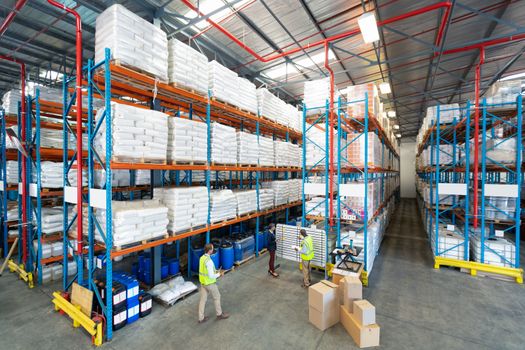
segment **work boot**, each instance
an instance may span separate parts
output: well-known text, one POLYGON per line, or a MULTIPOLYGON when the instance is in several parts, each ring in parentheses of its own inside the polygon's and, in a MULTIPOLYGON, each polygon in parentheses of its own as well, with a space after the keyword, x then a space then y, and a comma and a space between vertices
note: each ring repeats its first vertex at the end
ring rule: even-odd
POLYGON ((219 320, 223 320, 229 318, 230 315, 227 313, 223 312, 221 315, 217 316, 218 321, 219 320))
POLYGON ((199 324, 206 322, 209 318, 208 316, 205 316, 203 319, 198 321, 199 324))

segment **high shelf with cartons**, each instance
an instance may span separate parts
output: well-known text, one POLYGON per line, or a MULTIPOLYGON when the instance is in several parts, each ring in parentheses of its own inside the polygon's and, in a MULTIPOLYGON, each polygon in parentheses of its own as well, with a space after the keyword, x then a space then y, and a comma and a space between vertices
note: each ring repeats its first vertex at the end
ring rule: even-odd
POLYGON ((434 254, 436 268, 445 265, 466 268, 473 276, 479 272, 509 276, 519 283, 523 282, 523 271, 520 267, 520 186, 523 180, 522 150, 524 146, 519 141, 522 134, 522 97, 518 96, 515 102, 491 104, 484 100, 480 106, 479 139, 479 150, 477 158, 474 149, 475 120, 472 116, 473 108, 469 101, 464 108, 456 108, 454 119, 443 123, 440 116, 455 110, 449 107, 437 106, 436 120, 420 138, 418 149, 418 199, 421 212, 434 254), (476 178, 473 169, 477 160, 479 169, 478 186, 474 188, 476 178))
POLYGON ((368 260, 377 254, 382 235, 377 238, 376 245, 369 253, 369 226, 377 221, 379 232, 384 232, 395 201, 399 198, 399 160, 398 151, 374 115, 368 112, 368 93, 364 93, 362 100, 346 101, 339 99, 336 110, 337 120, 333 123, 335 139, 334 144, 334 165, 336 169, 333 178, 335 189, 330 197, 329 174, 330 161, 329 156, 329 105, 313 107, 303 106, 304 123, 303 128, 303 226, 319 222, 323 222, 325 232, 335 235, 336 247, 355 244, 357 240, 363 245, 363 252, 357 259, 364 264, 364 277, 365 284, 374 263, 368 260), (377 138, 380 154, 374 165, 368 160, 369 136, 373 134, 377 138), (360 164, 353 163, 347 154, 352 147, 362 151, 360 164), (309 132, 315 132, 316 128, 321 130, 324 136, 324 146, 317 141, 310 139, 309 132), (363 112, 359 114, 348 113, 348 107, 354 104, 364 104, 363 112), (366 190, 372 181, 378 184, 377 192, 374 196, 366 190), (317 147, 321 154, 310 158, 308 152, 317 147), (361 203, 354 206, 345 201, 350 197, 361 203), (334 216, 332 220, 329 219, 330 206, 333 206, 334 216), (308 116, 314 110, 324 110, 324 112, 308 116), (308 199, 315 199, 312 205, 308 206, 308 199), (324 208, 324 212, 316 211, 317 207, 324 208), (373 208, 368 207, 372 200, 375 204, 373 208), (322 173, 322 179, 315 178, 322 173))
MULTIPOLYGON (((170 179, 174 179, 175 185, 181 183, 181 171, 185 171, 187 185, 192 183, 191 171, 204 171, 208 197, 212 188, 211 179, 211 172, 248 172, 248 177, 259 195, 259 178, 264 174, 280 172, 299 172, 301 167, 248 165, 228 165, 211 163, 210 126, 212 121, 233 126, 238 130, 250 130, 258 136, 263 133, 296 140, 300 137, 300 133, 255 114, 243 110, 210 97, 160 82, 152 77, 117 64, 110 60, 110 52, 107 48, 104 61, 94 63, 90 59, 87 68, 88 122, 88 156, 87 161, 89 189, 87 194, 88 208, 88 263, 86 285, 95 292, 95 297, 101 300, 94 282, 95 273, 94 254, 95 247, 100 248, 105 258, 106 302, 104 309, 106 319, 112 319, 112 259, 151 248, 152 256, 157 255, 160 262, 160 249, 162 245, 205 233, 205 241, 210 242, 210 231, 255 219, 255 232, 259 231, 261 217, 300 205, 300 201, 285 204, 266 210, 258 210, 235 218, 213 223, 210 220, 210 204, 208 204, 208 217, 206 225, 175 234, 166 233, 163 237, 141 242, 118 248, 114 247, 112 233, 112 194, 111 171, 119 169, 161 171, 164 175, 167 170, 170 179), (126 162, 112 157, 111 136, 111 101, 116 101, 120 103, 176 113, 180 111, 188 113, 192 118, 200 118, 207 126, 207 161, 203 164, 187 163, 180 164, 133 162, 126 162), (106 130, 104 162, 95 154, 94 136, 104 122, 106 130), (106 176, 104 189, 93 188, 94 169, 104 169, 106 176), (105 107, 103 112, 95 122, 93 108, 93 98, 102 99, 105 107), (106 219, 104 227, 97 223, 93 208, 105 211, 106 219), (98 243, 94 240, 96 232, 104 239, 104 243, 98 243)), ((106 327, 106 336, 109 341, 113 335, 112 327, 106 327)), ((239 184, 243 184, 244 179, 239 175, 239 184)), ((255 234, 256 246, 259 237, 255 234)), ((152 257, 153 265, 156 258, 152 257)))

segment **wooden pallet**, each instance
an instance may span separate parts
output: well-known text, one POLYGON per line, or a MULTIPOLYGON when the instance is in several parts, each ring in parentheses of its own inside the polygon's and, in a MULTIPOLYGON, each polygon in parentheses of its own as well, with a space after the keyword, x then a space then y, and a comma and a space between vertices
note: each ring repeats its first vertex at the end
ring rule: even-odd
POLYGON ((169 236, 174 237, 181 234, 194 231, 205 227, 206 225, 207 224, 203 224, 201 225, 195 226, 191 226, 190 228, 178 231, 168 231, 169 236))
MULTIPOLYGON (((109 64, 112 64, 116 66, 123 67, 134 71, 140 74, 142 74, 154 79, 157 79, 157 76, 152 73, 140 68, 127 64, 123 62, 119 59, 112 59, 109 64)), ((159 80, 161 82, 166 83, 165 81, 159 80)), ((116 73, 111 73, 114 74, 116 73)))
POLYGON ((236 266, 240 266, 248 262, 253 259, 255 259, 255 254, 252 254, 252 255, 240 261, 236 262, 234 262, 235 267, 236 266))
POLYGON ((168 161, 164 160, 154 160, 143 158, 137 158, 119 157, 113 156, 112 158, 112 162, 119 163, 126 163, 137 164, 146 165, 150 164, 161 165, 166 165, 168 161))
POLYGON ((223 101, 224 100, 219 99, 216 97, 211 97, 211 100, 215 102, 221 103, 225 105, 235 109, 242 112, 256 116, 256 114, 240 107, 231 103, 223 101))
POLYGON ((211 165, 214 166, 224 166, 229 167, 238 166, 238 164, 237 163, 229 164, 224 163, 212 162, 211 165))
POLYGON ((207 97, 207 93, 204 93, 188 87, 182 84, 175 82, 171 82, 170 81, 169 86, 179 89, 184 90, 190 93, 198 95, 203 97, 207 97))
POLYGON ((165 235, 150 239, 139 241, 141 242, 136 242, 123 245, 119 246, 114 246, 114 250, 116 251, 120 251, 125 249, 134 247, 147 244, 148 243, 154 242, 158 240, 169 238, 169 234, 167 232, 165 235))
POLYGON ((170 307, 172 306, 181 300, 183 300, 187 298, 189 296, 199 291, 199 288, 196 288, 198 289, 185 293, 171 303, 167 303, 159 298, 157 297, 153 297, 153 301, 154 300, 165 307, 170 307))
POLYGON ((183 165, 181 166, 190 165, 206 165, 206 161, 170 161, 170 164, 173 165, 183 165))

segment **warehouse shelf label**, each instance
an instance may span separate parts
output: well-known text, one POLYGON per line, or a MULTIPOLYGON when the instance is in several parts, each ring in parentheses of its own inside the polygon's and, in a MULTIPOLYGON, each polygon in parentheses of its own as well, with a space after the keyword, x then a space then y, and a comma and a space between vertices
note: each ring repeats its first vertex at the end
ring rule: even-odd
POLYGON ((64 200, 69 203, 73 204, 77 204, 77 188, 75 187, 68 186, 64 186, 64 200))
POLYGON ((90 206, 101 209, 106 209, 106 190, 91 188, 90 187, 89 192, 90 206))
POLYGON ((438 184, 439 188, 439 193, 443 195, 466 195, 467 193, 467 184, 463 183, 440 183, 438 184))
POLYGON ((485 197, 508 197, 517 198, 519 193, 519 186, 511 184, 485 184, 485 197))
POLYGON ((34 183, 30 183, 29 186, 29 188, 30 196, 36 198, 38 195, 37 186, 38 185, 34 183))
POLYGON ((304 192, 305 194, 314 195, 325 195, 326 188, 326 184, 320 183, 304 183, 304 192))
POLYGON ((339 196, 343 197, 347 196, 358 197, 365 197, 365 184, 354 184, 351 183, 347 184, 340 184, 339 187, 339 196))
POLYGON ((20 181, 18 184, 18 189, 19 195, 23 195, 24 193, 23 189, 23 185, 20 181))

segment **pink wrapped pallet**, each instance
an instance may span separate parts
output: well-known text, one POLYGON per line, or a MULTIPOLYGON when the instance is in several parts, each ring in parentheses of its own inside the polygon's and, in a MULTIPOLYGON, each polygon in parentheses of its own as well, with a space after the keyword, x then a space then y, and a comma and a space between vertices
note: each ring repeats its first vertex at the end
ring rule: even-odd
POLYGON ((379 109, 380 103, 378 91, 376 84, 371 83, 352 86, 347 87, 347 100, 349 103, 347 108, 347 112, 349 117, 358 118, 363 118, 365 114, 365 105, 364 101, 362 102, 350 103, 353 101, 364 100, 365 96, 365 93, 368 93, 368 112, 369 118, 377 116, 379 113, 379 109))
MULTIPOLYGON (((347 156, 350 166, 359 167, 363 167, 365 164, 365 134, 359 133, 349 133, 347 139, 350 144, 347 149, 347 156)), ((367 162, 368 166, 372 166, 381 167, 381 149, 382 145, 377 134, 370 132, 368 135, 368 157, 367 162)))

